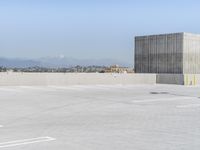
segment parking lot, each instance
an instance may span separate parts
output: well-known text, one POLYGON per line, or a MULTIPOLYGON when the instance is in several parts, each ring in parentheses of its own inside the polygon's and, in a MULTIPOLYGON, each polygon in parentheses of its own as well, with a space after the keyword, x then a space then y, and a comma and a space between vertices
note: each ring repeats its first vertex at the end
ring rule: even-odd
POLYGON ((85 85, 75 86, 21 86, 9 87, 11 86, 0 87, 0 149, 23 150, 21 149, 30 150, 88 150, 179 150, 199 150, 200 146, 200 87, 171 85, 85 85))

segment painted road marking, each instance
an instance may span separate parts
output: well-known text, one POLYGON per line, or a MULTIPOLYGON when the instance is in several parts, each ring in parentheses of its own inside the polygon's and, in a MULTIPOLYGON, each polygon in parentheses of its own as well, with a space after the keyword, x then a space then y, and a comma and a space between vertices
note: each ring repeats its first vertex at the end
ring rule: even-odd
POLYGON ((40 90, 45 91, 51 91, 53 90, 45 87, 39 86, 18 86, 22 89, 29 90, 38 90, 42 91, 40 90))
POLYGON ((36 143, 45 142, 56 140, 55 138, 49 137, 39 137, 37 138, 26 139, 20 140, 12 141, 0 143, 0 148, 11 147, 30 144, 36 143))
POLYGON ((187 105, 181 105, 175 106, 178 108, 193 108, 200 107, 200 104, 189 104, 187 105))
POLYGON ((181 97, 177 98, 162 98, 154 99, 140 100, 134 100, 131 102, 136 103, 142 103, 155 102, 169 101, 180 100, 189 100, 192 98, 190 97, 181 97))
POLYGON ((59 90, 73 90, 82 91, 86 90, 86 89, 76 86, 49 86, 47 87, 59 90))
POLYGON ((0 91, 7 92, 23 92, 21 90, 12 88, 0 88, 0 91))

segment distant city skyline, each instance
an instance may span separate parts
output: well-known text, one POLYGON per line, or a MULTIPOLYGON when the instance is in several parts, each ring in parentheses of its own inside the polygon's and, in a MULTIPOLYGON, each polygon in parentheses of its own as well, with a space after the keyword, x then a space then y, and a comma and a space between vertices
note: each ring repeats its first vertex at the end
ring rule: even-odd
POLYGON ((189 1, 185 0, 172 0, 164 1, 154 0, 150 1, 144 0, 83 0, 85 1, 77 0, 66 1, 64 0, 31 0, 27 1, 23 0, 2 0, 0 3, 0 17, 1 21, 0 26, 0 57, 13 58, 30 58, 53 57, 65 57, 81 59, 114 59, 129 63, 133 63, 134 36, 152 34, 179 32, 185 32, 200 33, 200 21, 198 20, 200 12, 199 8, 200 4, 200 1, 194 0, 189 1))

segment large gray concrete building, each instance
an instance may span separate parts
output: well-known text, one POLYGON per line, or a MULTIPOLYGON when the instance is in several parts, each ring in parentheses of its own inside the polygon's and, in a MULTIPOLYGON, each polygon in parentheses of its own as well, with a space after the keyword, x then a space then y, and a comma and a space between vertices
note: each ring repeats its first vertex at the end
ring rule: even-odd
POLYGON ((173 33, 171 34, 165 34, 145 36, 139 36, 135 37, 135 72, 138 73, 161 73, 184 74, 195 74, 200 73, 200 35, 188 33, 173 33))

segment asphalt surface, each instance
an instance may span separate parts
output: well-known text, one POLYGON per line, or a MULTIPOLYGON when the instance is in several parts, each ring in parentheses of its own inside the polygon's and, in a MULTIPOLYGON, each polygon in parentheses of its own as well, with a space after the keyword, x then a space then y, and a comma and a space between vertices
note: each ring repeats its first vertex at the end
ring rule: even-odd
POLYGON ((124 86, 120 85, 89 85, 87 86, 75 86, 57 87, 53 86, 45 87, 0 87, 0 149, 21 150, 78 150, 200 150, 200 87, 191 87, 172 85, 128 85, 124 86))

